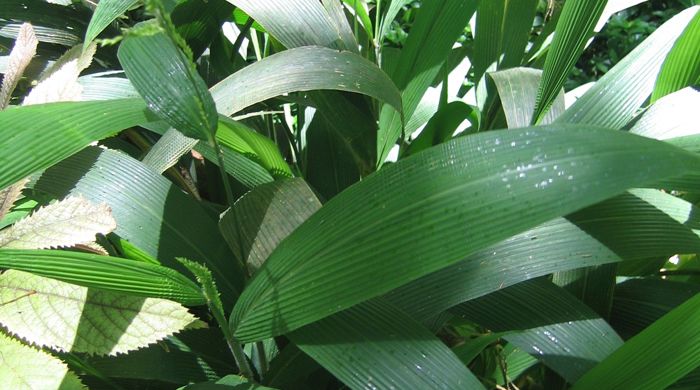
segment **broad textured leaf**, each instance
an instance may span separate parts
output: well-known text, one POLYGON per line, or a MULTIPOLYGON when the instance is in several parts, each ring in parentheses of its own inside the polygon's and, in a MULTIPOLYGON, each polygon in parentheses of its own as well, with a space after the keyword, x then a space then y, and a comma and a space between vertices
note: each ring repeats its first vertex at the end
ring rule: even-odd
POLYGON ((0 190, 39 170, 47 168, 82 149, 94 141, 108 137, 124 129, 156 119, 146 108, 141 99, 128 99, 94 102, 70 102, 22 107, 0 112, 0 121, 3 125, 0 132, 3 141, 0 145, 0 166, 4 167, 0 172, 0 190), (33 152, 41 149, 41 153, 33 152))
POLYGON ((640 106, 649 96, 653 89, 656 78, 664 59, 671 49, 674 43, 700 8, 695 6, 680 13, 665 23, 608 72, 558 118, 556 122, 581 123, 594 124, 614 128, 621 128, 626 125, 635 114, 640 106))
POLYGON ((373 300, 334 315, 288 334, 299 348, 321 363, 327 369, 352 389, 385 388, 455 388, 479 389, 483 387, 476 378, 443 343, 428 331, 405 314, 381 300, 373 300))
POLYGON ((200 326, 195 317, 179 304, 163 299, 145 298, 91 289, 33 275, 28 273, 10 270, 0 275, 0 300, 3 304, 0 308, 0 323, 12 333, 31 343, 62 351, 83 352, 102 355, 113 355, 144 347, 183 329, 189 325, 200 326))
POLYGON ((504 332, 512 330, 521 330, 502 336, 509 342, 539 359, 567 380, 572 383, 622 345, 622 340, 608 324, 593 311, 570 294, 546 280, 533 280, 512 286, 452 308, 450 312, 475 322, 495 332, 504 332))
POLYGON ((297 48, 280 52, 248 66, 228 77, 211 88, 218 111, 225 115, 232 115, 247 107, 273 97, 292 92, 328 89, 360 93, 370 96, 387 103, 397 110, 401 111, 401 95, 389 77, 371 62, 353 53, 314 46, 297 48))
POLYGON ((653 256, 669 256, 678 252, 694 253, 700 250, 700 235, 695 227, 700 225, 696 209, 690 203, 656 190, 633 190, 628 193, 611 199, 569 215, 568 219, 558 218, 475 253, 464 260, 392 291, 388 295, 389 300, 414 317, 424 319, 432 317, 453 306, 525 280, 549 274, 555 272, 628 260, 641 260, 653 256))
POLYGON ((116 19, 132 7, 138 3, 138 0, 103 0, 98 3, 92 16, 85 35, 84 48, 103 31, 108 26, 116 19))
POLYGON ((656 101, 635 123, 629 132, 652 138, 664 140, 670 140, 674 138, 690 136, 699 134, 700 130, 697 125, 696 114, 697 107, 700 107, 700 92, 692 88, 685 88, 681 90, 665 96, 656 101))
POLYGON ((170 13, 171 20, 176 27, 177 33, 186 41, 187 45, 192 51, 195 59, 201 56, 204 51, 211 45, 216 36, 220 33, 222 24, 231 17, 234 7, 225 0, 180 0, 170 13))
POLYGON ((172 126, 188 136, 201 139, 212 140, 215 133, 218 121, 214 102, 204 82, 197 72, 192 62, 160 26, 153 20, 138 25, 131 30, 119 47, 118 56, 127 76, 135 88, 148 104, 149 108, 172 126))
POLYGON ((174 259, 178 256, 186 256, 204 262, 213 272, 226 304, 231 304, 242 289, 243 270, 238 269, 217 229, 216 221, 193 199, 189 198, 165 178, 157 174, 136 160, 120 152, 95 148, 88 148, 79 154, 44 172, 33 187, 61 199, 68 194, 79 194, 96 203, 106 203, 111 207, 113 215, 117 222, 116 234, 132 243, 168 267, 184 271, 184 267, 174 259))
POLYGON ((570 0, 565 2, 555 30, 553 40, 545 61, 541 83, 538 91, 533 123, 539 123, 550 106, 556 98, 564 84, 569 73, 574 66, 585 46, 598 20, 602 14, 608 0, 570 0))
POLYGON ((615 389, 619 388, 656 389, 667 387, 700 365, 700 328, 696 325, 700 319, 700 293, 656 321, 643 331, 629 340, 620 348, 576 382, 573 389, 615 389))
POLYGON ((86 29, 89 12, 84 8, 70 8, 54 4, 41 0, 3 0, 0 4, 0 37, 15 39, 23 22, 29 22, 34 26, 35 34, 39 41, 71 47, 81 42, 86 29))
POLYGON ((245 262, 252 275, 260 267, 277 245, 318 209, 322 206, 313 192, 302 179, 291 179, 262 185, 257 187, 236 201, 232 208, 222 215, 219 224, 220 230, 234 253, 245 262))
POLYGON ((94 204, 81 197, 70 197, 63 200, 41 208, 30 216, 18 222, 11 227, 0 232, 0 247, 11 249, 44 249, 54 247, 64 247, 89 243, 95 240, 95 234, 107 234, 116 228, 116 223, 111 214, 110 208, 105 204, 94 204))
POLYGON ((0 110, 5 109, 9 103, 11 95, 23 74, 25 69, 35 54, 38 42, 31 24, 25 22, 20 28, 17 38, 8 59, 8 66, 3 79, 0 90, 0 110))
POLYGON ((403 104, 403 110, 394 110, 387 106, 383 107, 380 114, 379 131, 377 138, 377 164, 381 165, 402 132, 404 121, 410 119, 428 88, 432 83, 448 56, 454 43, 462 32, 476 8, 476 0, 447 0, 426 2, 422 5, 398 60, 395 70, 391 74, 392 78, 401 92, 403 104))
MULTIPOLYGON (((542 71, 536 69, 526 68, 515 68, 496 72, 492 72, 488 74, 493 80, 496 86, 503 108, 509 128, 527 127, 532 121, 538 86, 540 83, 542 71)), ((564 97, 564 93, 561 89, 556 98, 542 120, 541 124, 548 124, 554 121, 565 110, 564 97)))
POLYGON ((691 86, 700 82, 700 13, 697 13, 685 30, 680 36, 666 57, 657 78, 651 97, 651 101, 653 102, 664 96, 687 86, 691 86))
POLYGON ((169 128, 163 135, 153 146, 142 160, 143 164, 149 166, 156 172, 161 174, 168 169, 177 163, 182 156, 191 151, 194 146, 198 143, 198 139, 188 137, 173 128, 169 128))
POLYGON ((173 300, 188 305, 200 305, 204 303, 204 298, 197 287, 193 282, 174 270, 164 267, 144 262, 77 252, 57 250, 24 250, 0 249, 0 267, 16 269, 82 286, 98 288, 105 290, 148 297, 153 297, 173 300))
POLYGON ((0 377, 0 381, 6 388, 20 390, 47 389, 52 388, 64 390, 80 390, 84 388, 78 377, 68 369, 65 363, 47 353, 22 343, 0 332, 0 377))
POLYGON ((78 82, 82 87, 82 101, 99 100, 125 99, 130 98, 140 98, 139 94, 133 87, 128 79, 124 77, 119 77, 124 75, 124 71, 110 71, 106 72, 95 73, 79 77, 78 82))
POLYGON ((698 157, 664 143, 616 131, 582 125, 578 126, 550 126, 484 133, 457 139, 406 159, 348 189, 333 199, 301 226, 276 249, 239 299, 232 315, 237 337, 249 341, 280 334, 339 311, 457 262, 468 255, 553 218, 595 203, 631 187, 644 185, 660 178, 684 174, 698 165, 698 157))
POLYGON ((332 19, 319 1, 313 0, 269 0, 265 1, 249 0, 226 0, 244 11, 259 23, 273 36, 289 49, 304 46, 321 46, 340 50, 345 48, 340 35, 332 19))
MULTIPOLYGON (((328 14, 329 19, 331 20, 339 35, 345 49, 359 54, 359 47, 355 37, 346 17, 342 4, 342 3, 336 0, 323 0, 324 7, 328 14)), ((364 30, 369 32, 369 38, 372 39, 371 34, 371 24, 369 29, 364 30)))

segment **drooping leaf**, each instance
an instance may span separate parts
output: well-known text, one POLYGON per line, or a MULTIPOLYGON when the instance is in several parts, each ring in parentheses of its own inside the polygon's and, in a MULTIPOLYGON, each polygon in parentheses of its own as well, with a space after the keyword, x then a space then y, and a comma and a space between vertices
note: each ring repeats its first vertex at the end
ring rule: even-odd
POLYGON ((44 249, 54 247, 66 247, 81 244, 85 244, 95 241, 95 234, 107 234, 116 228, 116 223, 111 214, 110 208, 105 204, 94 204, 81 197, 70 197, 63 200, 44 207, 7 229, 0 232, 0 247, 11 249, 44 249))
POLYGON ((116 19, 137 4, 138 0, 103 0, 98 3, 92 16, 85 35, 84 46, 85 48, 94 39, 108 26, 116 19))
POLYGON ((81 42, 86 28, 89 14, 85 8, 70 8, 54 4, 41 0, 5 0, 0 3, 0 37, 15 39, 23 23, 28 22, 32 24, 36 36, 39 41, 71 47, 81 42))
POLYGON ((3 304, 0 308, 0 323, 12 333, 31 343, 62 351, 82 352, 101 355, 113 355, 144 347, 183 329, 189 325, 200 326, 193 315, 184 307, 174 302, 162 299, 145 298, 90 289, 22 272, 11 270, 0 275, 0 300, 3 304))
POLYGON ((326 89, 338 90, 365 94, 387 103, 397 110, 401 111, 401 95, 389 77, 371 62, 354 53, 313 46, 291 49, 275 54, 248 66, 228 77, 211 88, 218 111, 225 115, 232 115, 253 104, 290 92, 326 89))
POLYGON ((650 100, 653 102, 664 96, 688 86, 691 86, 700 82, 700 13, 696 13, 694 17, 677 40, 665 59, 657 78, 650 100))
POLYGON ((9 103, 12 93, 17 85, 24 72, 25 69, 35 54, 38 42, 31 24, 25 22, 20 28, 17 38, 8 59, 8 66, 3 79, 0 90, 0 110, 5 109, 9 103))
POLYGON ((455 263, 472 253, 556 217, 595 203, 631 187, 644 185, 661 177, 675 176, 694 168, 698 157, 664 143, 624 133, 588 126, 544 126, 533 128, 490 132, 457 139, 404 160, 350 188, 334 198, 302 225, 275 250, 241 296, 232 315, 236 336, 245 341, 257 340, 288 331, 388 291, 417 278, 455 263), (333 224, 329 221, 348 221, 342 224, 333 224))
POLYGON ((159 24, 152 20, 138 25, 129 32, 119 47, 118 56, 127 76, 135 88, 148 104, 149 108, 172 126, 187 136, 212 141, 218 122, 215 104, 204 82, 197 72, 192 62, 159 24))
POLYGON ((2 351, 0 358, 0 382, 9 389, 28 390, 41 388, 45 389, 52 388, 64 390, 80 390, 84 388, 79 378, 60 360, 38 349, 23 344, 19 341, 0 332, 0 351, 2 351))
MULTIPOLYGON (((341 40, 345 49, 359 54, 359 50, 358 43, 348 22, 343 9, 342 3, 335 0, 323 0, 323 5, 341 40)), ((371 24, 369 28, 364 31, 370 31, 369 38, 372 39, 371 32, 371 24)))
POLYGON ((172 269, 144 262, 77 252, 54 250, 26 250, 0 249, 0 267, 20 270, 78 285, 140 296, 161 298, 168 299, 188 305, 200 305, 204 303, 203 297, 196 285, 190 280, 172 269))
POLYGON ((556 98, 564 84, 569 73, 575 64, 583 50, 588 39, 593 31, 596 23, 602 14, 608 0, 572 0, 565 2, 554 33, 554 37, 544 65, 542 79, 538 91, 533 123, 538 123, 542 120, 544 115, 556 98))
POLYGON ((0 166, 5 167, 0 172, 0 188, 4 188, 39 170, 46 168, 70 156, 95 141, 112 135, 126 128, 151 121, 155 119, 140 99, 128 99, 93 102, 70 102, 22 107, 0 112, 0 123, 4 123, 0 131, 3 141, 0 145, 0 166), (42 150, 36 155, 33 150, 42 150))
MULTIPOLYGON (((526 127, 532 122, 536 100, 538 87, 542 76, 542 71, 530 68, 515 68, 496 72, 492 72, 488 74, 493 80, 497 88, 509 128, 526 127)), ((549 109, 541 121, 542 124, 548 124, 554 121, 565 110, 563 89, 560 92, 552 103, 549 109)))

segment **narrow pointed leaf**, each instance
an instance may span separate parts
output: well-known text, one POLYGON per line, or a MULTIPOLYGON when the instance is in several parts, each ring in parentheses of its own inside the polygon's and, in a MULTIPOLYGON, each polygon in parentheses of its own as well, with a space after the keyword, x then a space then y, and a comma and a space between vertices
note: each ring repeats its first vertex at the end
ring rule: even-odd
POLYGON ((0 276, 0 300, 3 304, 0 308, 0 323, 12 333, 21 338, 36 345, 49 347, 61 351, 83 352, 101 355, 113 355, 144 347, 178 331, 195 322, 195 318, 183 305, 163 299, 146 298, 90 289, 17 271, 7 271, 0 276))
POLYGON ((42 388, 52 388, 64 390, 80 390, 84 388, 78 377, 68 369, 65 363, 43 351, 25 344, 0 332, 0 350, 2 354, 0 368, 0 381, 6 388, 21 390, 28 390, 42 388))
POLYGON ((569 73, 577 61, 606 5, 607 0, 571 0, 565 2, 554 33, 554 37, 545 62, 542 79, 538 92, 533 122, 540 122, 543 116, 554 101, 564 84, 569 73))
POLYGON ((209 140, 214 136, 218 122, 215 104, 204 82, 197 72, 191 61, 168 35, 165 30, 152 20, 138 25, 131 30, 119 47, 118 56, 127 76, 135 88, 148 104, 149 108, 172 126, 190 137, 209 140))
POLYGON ((624 133, 588 126, 550 126, 484 133, 457 139, 406 159, 366 179, 335 197, 301 226, 275 250, 241 296, 232 315, 236 336, 245 341, 257 340, 289 331, 386 292, 419 277, 448 266, 481 249, 561 215, 566 214, 619 193, 630 187, 639 186, 659 178, 682 174, 698 164, 698 157, 664 143, 624 133), (337 220, 349 221, 340 225, 326 225, 337 220), (372 275, 383 275, 380 282, 372 275))
POLYGON ((92 16, 85 35, 84 48, 103 31, 108 26, 116 19, 136 4, 138 3, 138 0, 103 0, 98 3, 92 16))
POLYGON ((204 300, 198 288, 193 282, 174 270, 164 267, 143 262, 77 252, 54 250, 22 250, 0 249, 0 267, 20 270, 82 286, 142 296, 169 299, 188 305, 198 305, 203 304, 204 300))
POLYGON ((247 107, 273 97, 292 92, 328 89, 360 93, 370 96, 387 103, 397 110, 401 111, 401 95, 389 77, 371 62, 351 52, 341 51, 320 47, 301 47, 275 54, 248 66, 225 79, 210 89, 219 112, 225 115, 232 115, 247 107))
POLYGON ((110 136, 126 128, 155 120, 140 99, 129 99, 94 102, 79 102, 57 103, 16 108, 0 112, 0 121, 3 125, 0 132, 3 141, 0 145, 0 166, 4 167, 0 172, 0 190, 37 171, 48 167, 77 152, 93 142, 110 136), (41 153, 33 153, 40 149, 41 153))

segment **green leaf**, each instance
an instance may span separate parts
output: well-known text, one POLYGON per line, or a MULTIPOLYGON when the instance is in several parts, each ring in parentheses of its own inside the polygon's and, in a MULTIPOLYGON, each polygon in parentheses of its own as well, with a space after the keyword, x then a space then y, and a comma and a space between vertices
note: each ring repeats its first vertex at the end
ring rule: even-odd
POLYGON ((558 118, 556 122, 585 123, 598 125, 618 129, 624 127, 637 112, 640 106, 651 94, 657 75, 662 64, 677 38, 681 35, 687 25, 700 8, 696 6, 683 11, 665 23, 608 72, 558 118))
POLYGON ((538 123, 542 120, 544 115, 559 94, 569 73, 574 66, 592 33, 596 23, 602 14, 608 0, 571 0, 565 2, 554 33, 554 37, 544 65, 542 79, 537 96, 537 101, 533 118, 533 123, 538 123))
POLYGON ((379 132, 377 136, 377 164, 381 165, 402 132, 404 121, 409 120, 412 116, 423 96, 437 75, 448 56, 453 45, 461 33, 476 9, 476 0, 446 0, 426 2, 422 5, 406 42, 402 50, 395 69, 391 76, 401 92, 401 96, 403 103, 403 109, 394 110, 387 106, 383 107, 380 114, 379 132))
POLYGON ((42 351, 24 344, 0 332, 0 348, 2 355, 0 359, 0 382, 9 389, 28 390, 41 388, 46 389, 52 388, 63 390, 80 390, 84 388, 78 377, 60 360, 42 351))
POLYGON ((146 298, 90 289, 22 272, 10 270, 0 275, 0 301, 4 303, 0 308, 0 322, 12 333, 31 343, 62 351, 83 352, 102 355, 113 355, 144 347, 195 323, 196 319, 184 306, 164 299, 146 298))
POLYGON ((345 48, 340 35, 327 11, 319 1, 313 0, 269 0, 265 1, 249 0, 226 0, 244 11, 264 27, 268 32, 285 46, 290 49, 303 46, 321 46, 341 50, 345 48))
POLYGON ((39 41, 71 47, 80 43, 85 31, 89 14, 85 8, 66 7, 39 0, 3 0, 0 4, 0 37, 15 39, 22 23, 27 22, 32 24, 39 41))
POLYGON ((700 82, 700 13, 696 13, 695 17, 691 20, 666 57, 659 73, 650 99, 652 103, 664 96, 681 89, 687 86, 691 86, 700 82))
POLYGON ((386 292, 417 278, 455 263, 476 251, 556 217, 595 203, 629 188, 686 172, 698 165, 698 157, 662 142, 591 126, 549 126, 483 133, 457 139, 401 161, 355 185, 334 198, 302 225, 274 251, 237 302, 232 318, 237 337, 244 341, 257 340, 289 331, 386 292), (347 221, 329 225, 330 221, 347 221))
POLYGON ((37 181, 33 188, 59 198, 72 194, 80 194, 95 203, 106 203, 111 207, 113 215, 117 222, 115 233, 160 261, 162 265, 185 272, 185 268, 174 259, 178 256, 187 256, 202 261, 211 269, 222 292, 225 305, 230 305, 242 290, 244 270, 238 268, 219 233, 216 220, 206 213, 198 202, 184 194, 170 182, 136 160, 122 153, 98 148, 89 148, 46 171, 37 181))
POLYGON ((142 161, 143 164, 149 166, 156 172, 161 174, 177 163, 182 156, 191 151, 198 141, 197 139, 188 137, 173 128, 169 128, 163 135, 152 147, 142 161))
POLYGON ((212 140, 218 123, 216 107, 206 85, 197 72, 191 61, 159 25, 154 20, 137 25, 131 30, 121 44, 118 53, 119 60, 134 87, 148 104, 149 108, 172 126, 187 136, 200 139, 212 140))
POLYGON ((200 305, 204 303, 203 297, 196 285, 190 280, 174 270, 164 267, 143 262, 77 252, 54 250, 24 250, 0 249, 0 267, 16 269, 82 286, 142 296, 169 299, 188 305, 200 305))
POLYGON ((0 189, 4 188, 39 170, 44 169, 70 156, 95 141, 112 135, 126 128, 151 121, 155 119, 145 107, 144 102, 138 99, 92 102, 77 102, 55 103, 15 108, 0 112, 0 122, 3 126, 0 132, 3 141, 0 145, 0 166, 4 167, 0 172, 0 189), (42 153, 33 153, 40 149, 42 153))
MULTIPOLYGON (((542 76, 542 71, 530 68, 515 68, 501 71, 488 73, 495 83, 503 108, 509 128, 527 127, 532 121, 535 106, 538 87, 542 76)), ((542 124, 548 124, 554 121, 565 110, 564 93, 562 89, 541 121, 542 124)))
POLYGON ((299 348, 323 365, 328 370, 352 389, 383 388, 415 389, 424 388, 459 388, 478 389, 483 387, 476 378, 443 343, 428 331, 405 314, 381 300, 372 300, 309 325, 288 335, 299 348))
POLYGON ((593 311, 570 294, 548 281, 536 279, 509 287, 452 308, 450 312, 477 323, 495 332, 504 332, 512 330, 521 330, 502 336, 509 342, 542 361, 572 384, 596 364, 601 361, 623 344, 622 340, 608 324, 593 311))
MULTIPOLYGON (((347 50, 358 54, 360 53, 358 43, 349 24, 344 11, 342 3, 335 0, 323 0, 323 5, 329 17, 337 31, 343 43, 343 47, 347 50)), ((372 38, 372 33, 371 22, 363 7, 361 6, 355 8, 361 17, 364 25, 367 21, 369 26, 368 29, 366 23, 365 30, 368 34, 370 41, 372 38)))
POLYGON ((686 88, 669 94, 656 101, 635 123, 630 132, 655 139, 668 140, 668 142, 675 143, 673 139, 682 137, 693 136, 700 134, 694 112, 700 104, 700 92, 692 88, 686 88))
POLYGON ((116 223, 107 204, 96 205, 81 197, 70 197, 63 200, 41 208, 30 216, 18 222, 11 227, 0 232, 0 247, 8 249, 45 249, 53 247, 64 247, 93 242, 96 234, 107 234, 116 228, 116 223))
POLYGON ((83 46, 85 47, 103 31, 108 26, 116 19, 139 2, 139 0, 103 0, 98 3, 92 16, 86 32, 83 46))
POLYGON ((667 387, 700 365, 700 329, 696 326, 700 318, 700 294, 695 296, 659 319, 639 334, 633 337, 606 359, 587 373, 574 385, 572 389, 614 389, 618 388, 655 389, 667 387))
POLYGON ((273 97, 292 92, 325 89, 337 90, 360 93, 373 97, 389 104, 397 110, 401 111, 401 95, 389 77, 371 62, 351 52, 341 51, 320 47, 300 47, 275 54, 248 66, 228 77, 211 88, 219 112, 224 115, 232 115, 247 107, 273 97))
MULTIPOLYGON (((29 179, 24 179, 0 191, 0 220, 3 220, 8 213, 12 208, 14 204, 20 196, 22 191, 27 183, 29 179)), ((3 226, 0 226, 0 230, 3 226)))

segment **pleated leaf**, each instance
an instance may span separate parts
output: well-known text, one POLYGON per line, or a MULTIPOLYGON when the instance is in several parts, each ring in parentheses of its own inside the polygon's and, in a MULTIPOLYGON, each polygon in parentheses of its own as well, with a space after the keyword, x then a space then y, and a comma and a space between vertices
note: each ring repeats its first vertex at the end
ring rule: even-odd
POLYGON ((700 13, 696 13, 696 15, 678 39, 666 57, 657 78, 651 97, 651 103, 664 96, 688 86, 692 86, 700 81, 700 13))
POLYGON ((695 116, 695 111, 700 105, 700 92, 692 88, 685 88, 679 91, 674 92, 663 97, 656 101, 635 123, 630 132, 655 139, 669 140, 676 138, 696 135, 700 133, 695 116))
POLYGON ((138 0, 103 0, 98 3, 92 16, 85 35, 84 48, 103 31, 108 26, 116 19, 136 4, 138 3, 138 0))
POLYGON ((218 111, 224 115, 232 115, 247 107, 273 97, 292 92, 328 89, 360 93, 370 96, 387 103, 397 110, 401 111, 401 95, 389 77, 371 62, 354 53, 313 46, 296 48, 275 54, 248 66, 228 77, 211 88, 218 111))
POLYGON ((652 91, 659 71, 666 57, 677 39, 700 8, 695 6, 680 13, 665 23, 608 72, 557 119, 558 122, 594 124, 614 128, 622 128, 633 118, 642 103, 648 98, 652 91))
POLYGON ((11 227, 0 232, 0 247, 8 249, 42 249, 73 246, 79 244, 87 244, 95 240, 95 234, 107 234, 116 228, 116 223, 111 214, 110 208, 105 204, 94 204, 81 197, 70 197, 63 200, 41 208, 30 216, 18 222, 11 227))
POLYGON ((155 22, 155 19, 138 25, 131 30, 121 44, 118 53, 119 60, 133 86, 145 100, 151 110, 175 128, 190 137, 208 140, 213 138, 218 122, 215 104, 204 82, 197 72, 193 64, 168 34, 155 22))
POLYGON ((22 107, 0 112, 0 123, 4 124, 0 131, 0 137, 4 140, 0 145, 0 164, 3 168, 0 172, 0 190, 39 170, 44 169, 70 156, 93 142, 110 136, 126 128, 151 121, 154 117, 147 109, 141 99, 129 99, 94 102, 70 102, 22 107), (41 149, 41 153, 33 152, 41 149))
POLYGON ((43 351, 26 345, 15 339, 0 332, 0 350, 3 354, 0 358, 0 382, 9 389, 23 390, 44 389, 79 390, 85 389, 78 377, 68 369, 65 363, 43 351))
POLYGON ((288 334, 300 349, 319 362, 328 370, 352 389, 391 388, 409 389, 430 388, 479 389, 483 387, 477 379, 451 351, 425 328, 400 311, 381 300, 373 300, 334 315, 288 334))
POLYGON ((622 388, 647 389, 658 389, 667 387, 700 365, 700 328, 696 325, 700 319, 700 294, 695 296, 659 319, 643 331, 629 340, 620 348, 576 382, 573 389, 615 389, 622 388))
POLYGON ((71 47, 81 42, 87 25, 88 12, 83 8, 66 7, 50 3, 46 1, 12 0, 3 0, 0 4, 0 37, 15 39, 17 36, 23 22, 31 22, 36 36, 39 41, 71 47))
POLYGON ((490 132, 457 139, 406 159, 366 179, 335 197, 301 226, 275 250, 248 286, 234 308, 232 322, 238 337, 246 341, 259 339, 286 332, 339 311, 457 262, 468 255, 553 218, 595 203, 629 188, 686 172, 698 163, 698 157, 658 141, 590 126, 547 126, 534 128, 490 132))
MULTIPOLYGON (((531 123, 533 116, 537 93, 538 86, 540 83, 542 71, 530 68, 514 68, 487 74, 494 80, 503 108, 509 128, 526 127, 531 123)), ((553 122, 565 109, 563 88, 559 93, 542 120, 541 124, 548 124, 553 122)))
POLYGON ((199 140, 194 138, 188 137, 171 127, 152 147, 142 161, 146 165, 152 168, 155 172, 162 173, 177 163, 181 157, 192 150, 199 140))
POLYGON ((197 286, 191 281, 174 270, 164 267, 144 262, 77 252, 54 250, 26 250, 0 249, 0 267, 20 270, 78 285, 145 297, 150 297, 168 299, 187 305, 200 305, 204 303, 204 299, 197 286))
POLYGON ((101 355, 113 355, 144 347, 195 323, 196 319, 183 305, 163 299, 146 298, 90 289, 18 271, 6 271, 0 277, 0 301, 4 303, 0 308, 0 323, 13 334, 33 344, 61 351, 82 352, 101 355))
POLYGON ((538 92, 533 123, 539 123, 544 115, 556 98, 564 84, 569 73, 582 53, 586 43, 592 33, 596 23, 602 14, 608 0, 570 0, 565 2, 555 30, 553 40, 545 61, 541 83, 538 92))

